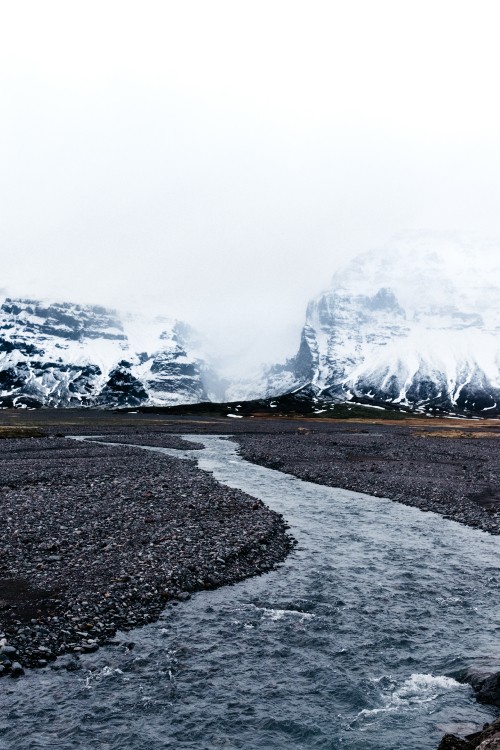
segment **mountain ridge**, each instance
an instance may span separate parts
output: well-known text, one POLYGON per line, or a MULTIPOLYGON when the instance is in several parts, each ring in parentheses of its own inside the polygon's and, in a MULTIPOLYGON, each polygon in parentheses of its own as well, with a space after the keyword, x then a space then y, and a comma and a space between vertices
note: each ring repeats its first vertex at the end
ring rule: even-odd
POLYGON ((500 261, 492 261, 491 247, 484 252, 450 241, 437 246, 434 238, 422 237, 360 255, 335 273, 329 288, 309 303, 297 353, 285 362, 274 364, 252 375, 225 383, 201 352, 188 325, 171 319, 134 316, 99 306, 9 298, 0 306, 0 406, 90 406, 109 408, 260 400, 291 394, 310 402, 351 402, 421 412, 492 416, 500 415, 500 261))
POLYGON ((347 400, 424 411, 493 416, 500 414, 500 305, 499 266, 491 267, 489 249, 482 259, 480 250, 471 265, 468 248, 450 242, 444 253, 435 250, 432 239, 422 238, 410 246, 412 255, 402 252, 401 246, 362 254, 334 274, 330 288, 309 303, 297 354, 284 364, 268 368, 261 376, 260 385, 253 383, 246 393, 232 389, 231 398, 253 397, 256 391, 270 398, 286 392, 301 392, 310 399, 321 397, 339 403, 347 400))
POLYGON ((0 307, 0 407, 73 406, 95 406, 106 407, 135 406, 145 403, 163 405, 206 400, 207 396, 202 377, 203 362, 190 348, 188 327, 184 324, 164 318, 149 320, 119 314, 116 310, 94 305, 83 305, 67 302, 43 302, 36 300, 7 298, 0 307))

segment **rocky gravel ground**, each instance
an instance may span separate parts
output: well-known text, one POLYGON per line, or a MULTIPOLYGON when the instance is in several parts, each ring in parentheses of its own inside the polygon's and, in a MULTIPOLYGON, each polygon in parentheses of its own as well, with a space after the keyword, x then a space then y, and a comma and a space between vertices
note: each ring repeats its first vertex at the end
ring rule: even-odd
MULTIPOLYGON (((178 448, 202 448, 178 437, 191 434, 227 434, 237 442, 245 459, 315 482, 389 498, 500 535, 500 428, 497 422, 453 424, 436 420, 399 423, 247 418, 242 419, 167 417, 68 410, 27 412, 7 410, 0 415, 7 438, 0 441, 0 674, 20 676, 26 667, 45 666, 64 654, 55 666, 77 668, 79 654, 94 651, 103 643, 112 642, 117 630, 127 630, 155 620, 167 602, 176 604, 194 591, 228 584, 271 569, 282 561, 293 547, 283 519, 246 494, 227 488, 196 468, 195 462, 179 460, 134 448, 133 444, 178 448), (85 434, 127 446, 112 446, 68 441, 64 435, 85 434), (11 438, 12 430, 24 434, 23 440, 11 438)), ((469 736, 445 735, 439 750, 486 750, 500 748, 500 719, 469 736)), ((499 686, 497 673, 476 686, 478 699, 498 705, 484 689, 499 686)))
POLYGON ((184 440, 180 437, 163 433, 139 432, 135 431, 133 435, 111 432, 101 436, 95 436, 91 439, 100 442, 136 445, 138 444, 155 447, 161 447, 178 449, 183 450, 203 450, 203 446, 199 443, 196 443, 184 440))
POLYGON ((202 448, 179 438, 179 434, 231 434, 246 459, 315 482, 388 497, 496 534, 500 533, 499 428, 476 426, 458 430, 421 422, 413 425, 271 419, 189 419, 134 415, 56 414, 42 411, 8 417, 13 422, 36 426, 46 436, 0 439, 0 504, 3 522, 0 527, 0 674, 20 674, 25 666, 42 666, 64 653, 68 662, 112 639, 117 629, 126 630, 154 620, 167 602, 188 597, 191 591, 223 585, 268 570, 283 560, 292 547, 284 521, 253 498, 220 485, 192 463, 133 448, 133 444, 180 448, 202 448), (64 435, 86 434, 130 447, 70 441, 64 435))
POLYGON ((389 498, 428 511, 433 511, 453 520, 500 535, 500 440, 496 432, 476 433, 476 437, 452 430, 434 432, 428 429, 373 425, 344 424, 331 426, 328 432, 325 427, 310 425, 306 428, 296 428, 294 432, 266 434, 236 434, 235 438, 241 447, 241 455, 249 460, 296 476, 309 481, 389 498))
MULTIPOLYGON (((127 630, 155 620, 169 600, 178 601, 189 597, 189 592, 226 585, 273 568, 286 557, 293 545, 282 518, 256 499, 218 484, 211 476, 197 469, 194 461, 185 461, 133 448, 72 441, 55 437, 0 440, 0 674, 20 675, 25 667, 44 666, 62 654, 73 655, 93 651, 112 638, 118 629, 127 630)), ((193 447, 168 434, 157 439, 170 447, 193 447)), ((132 436, 114 433, 112 438, 125 443, 132 436)), ((133 435, 136 443, 148 443, 144 435, 133 435)))

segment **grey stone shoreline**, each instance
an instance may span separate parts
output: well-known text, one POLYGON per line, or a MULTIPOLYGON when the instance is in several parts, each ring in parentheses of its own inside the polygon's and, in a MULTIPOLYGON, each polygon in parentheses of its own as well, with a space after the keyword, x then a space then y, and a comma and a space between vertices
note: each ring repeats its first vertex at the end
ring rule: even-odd
POLYGON ((3 522, 0 526, 0 674, 15 674, 27 666, 45 666, 64 653, 69 668, 80 655, 111 641, 118 630, 129 630, 157 619, 165 605, 187 598, 191 592, 225 585, 268 571, 283 561, 294 545, 283 519, 249 496, 219 484, 190 461, 182 461, 132 447, 136 444, 182 448, 189 447, 177 435, 215 434, 232 435, 246 459, 315 482, 391 498, 495 534, 500 534, 500 425, 469 423, 455 425, 432 420, 404 423, 269 419, 240 419, 118 414, 65 410, 2 414, 4 423, 26 430, 43 430, 45 437, 0 440, 0 504, 3 522), (62 436, 76 433, 102 435, 104 440, 131 444, 117 447, 70 441, 62 436))
POLYGON ((247 460, 294 475, 304 480, 388 498, 423 510, 436 512, 447 518, 496 535, 500 534, 500 428, 485 430, 477 423, 469 423, 463 428, 441 430, 424 424, 420 427, 395 426, 348 423, 331 425, 329 430, 310 422, 307 426, 288 433, 267 435, 243 434, 234 436, 241 448, 241 455, 247 460))
MULTIPOLYGON (((135 448, 74 441, 55 437, 1 440, 0 448, 0 632, 0 674, 19 676, 26 667, 45 667, 63 654, 70 669, 80 654, 91 652, 111 640, 118 630, 128 630, 156 620, 167 603, 189 598, 191 592, 227 585, 270 570, 283 561, 294 545, 282 517, 245 493, 222 486, 191 462, 135 448)), ((183 448, 192 447, 175 437, 115 434, 112 440, 183 448)))

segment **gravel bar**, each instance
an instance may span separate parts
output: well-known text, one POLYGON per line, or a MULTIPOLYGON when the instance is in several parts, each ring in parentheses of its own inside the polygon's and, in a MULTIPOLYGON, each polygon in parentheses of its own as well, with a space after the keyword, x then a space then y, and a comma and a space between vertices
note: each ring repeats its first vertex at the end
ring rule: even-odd
MULTIPOLYGON (((167 602, 188 599, 191 592, 223 586, 272 569, 283 560, 294 546, 282 517, 245 493, 225 487, 197 468, 196 463, 138 449, 73 441, 55 436, 50 437, 0 441, 0 504, 3 521, 0 530, 0 674, 18 676, 28 667, 43 667, 64 654, 69 669, 81 653, 91 652, 112 639, 117 630, 128 630, 156 620, 167 602)), ((134 442, 182 448, 194 447, 171 435, 149 440, 134 434, 134 442)), ((133 439, 131 435, 117 434, 111 438, 123 443, 133 439)))
POLYGON ((294 432, 267 435, 239 434, 234 437, 241 447, 240 453, 247 460, 291 474, 307 481, 388 498, 427 511, 433 511, 458 522, 500 535, 500 438, 498 431, 464 430, 457 429, 441 430, 392 426, 343 424, 321 427, 296 428, 294 432))

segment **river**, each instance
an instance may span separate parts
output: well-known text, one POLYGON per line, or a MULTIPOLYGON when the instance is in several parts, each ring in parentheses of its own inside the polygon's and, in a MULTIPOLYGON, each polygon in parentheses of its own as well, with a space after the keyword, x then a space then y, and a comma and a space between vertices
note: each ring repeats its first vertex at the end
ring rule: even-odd
POLYGON ((385 499, 313 484, 242 460, 234 443, 218 436, 186 436, 187 440, 204 444, 205 450, 146 449, 194 459, 220 482, 258 497, 286 518, 299 545, 282 566, 270 573, 226 588, 195 594, 189 602, 167 607, 158 623, 117 636, 118 643, 81 658, 83 670, 36 670, 19 680, 1 680, 0 750, 33 750, 51 748, 87 750, 157 750, 161 748, 273 750, 339 749, 356 750, 416 750, 435 749, 443 732, 457 722, 485 723, 495 715, 491 708, 476 704, 471 689, 456 682, 451 674, 481 657, 498 657, 500 637, 500 538, 385 499), (122 645, 133 641, 134 649, 122 645))

